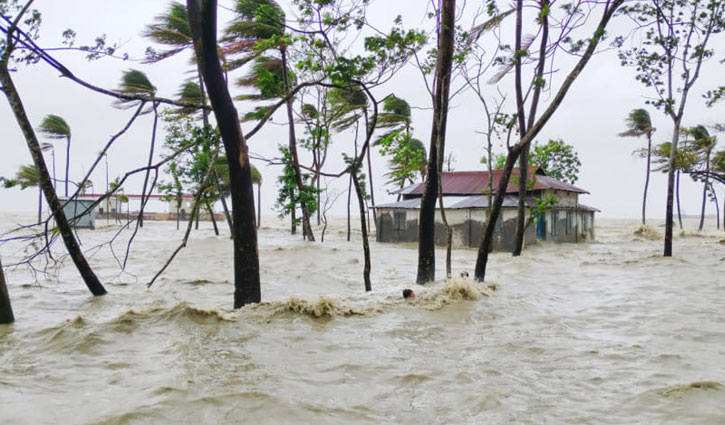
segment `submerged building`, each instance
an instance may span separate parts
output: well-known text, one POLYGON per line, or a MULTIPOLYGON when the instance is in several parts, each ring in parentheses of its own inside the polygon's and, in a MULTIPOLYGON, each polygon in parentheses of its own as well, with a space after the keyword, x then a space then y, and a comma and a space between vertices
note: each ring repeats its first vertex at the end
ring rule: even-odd
MULTIPOLYGON (((594 238, 594 214, 599 210, 579 203, 579 195, 590 192, 549 177, 540 166, 529 169, 529 188, 526 193, 526 204, 529 209, 535 207, 537 198, 542 199, 553 196, 556 200, 554 205, 532 220, 525 232, 524 245, 530 245, 544 240, 557 243, 586 241, 594 238)), ((495 195, 503 170, 494 171, 442 172, 442 192, 446 218, 453 231, 453 247, 479 247, 488 218, 488 198, 489 180, 491 178, 495 195)), ((377 241, 393 243, 418 242, 419 209, 425 183, 418 183, 398 191, 402 198, 399 202, 377 205, 377 241)), ((509 251, 513 249, 516 228, 518 201, 518 169, 514 169, 510 183, 507 187, 501 211, 495 229, 493 249, 499 251, 509 251)), ((435 236, 436 244, 442 245, 446 244, 446 230, 441 218, 438 200, 436 201, 435 236)))

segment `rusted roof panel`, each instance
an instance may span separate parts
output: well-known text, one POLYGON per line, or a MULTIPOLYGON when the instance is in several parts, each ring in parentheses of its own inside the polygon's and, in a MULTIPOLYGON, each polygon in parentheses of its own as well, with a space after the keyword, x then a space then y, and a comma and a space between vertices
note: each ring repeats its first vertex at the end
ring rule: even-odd
MULTIPOLYGON (((443 182, 442 189, 444 195, 474 195, 485 194, 489 186, 489 173, 486 171, 468 171, 464 172, 446 172, 442 173, 442 178, 443 182)), ((566 191, 578 193, 589 193, 587 191, 560 181, 546 175, 544 171, 539 167, 531 167, 529 170, 529 176, 536 173, 536 182, 531 190, 539 190, 550 189, 566 191)), ((415 197, 422 196, 424 188, 424 182, 406 187, 399 192, 407 197, 415 197)), ((515 183, 510 183, 507 187, 506 193, 511 194, 518 193, 518 185, 515 181, 519 174, 519 169, 517 168, 512 171, 512 179, 515 183)), ((495 194, 504 170, 494 170, 491 174, 494 192, 495 194)))

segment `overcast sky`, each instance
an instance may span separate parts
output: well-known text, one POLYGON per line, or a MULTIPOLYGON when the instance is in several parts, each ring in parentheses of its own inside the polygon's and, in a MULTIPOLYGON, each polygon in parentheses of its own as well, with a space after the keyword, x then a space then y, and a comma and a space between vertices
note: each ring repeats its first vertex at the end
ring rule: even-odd
MULTIPOLYGON (((621 67, 614 50, 595 56, 574 85, 561 107, 537 139, 541 142, 560 138, 576 147, 582 164, 578 186, 591 192, 580 201, 600 209, 603 217, 639 217, 646 162, 631 153, 647 144, 645 139, 621 138, 616 135, 624 129, 624 120, 631 109, 642 107, 650 92, 635 81, 633 69, 621 67)), ((71 179, 80 179, 110 136, 123 128, 132 111, 112 108, 113 99, 90 91, 58 76, 57 72, 42 63, 31 67, 21 66, 13 76, 33 125, 37 127, 46 114, 61 114, 72 128, 71 179)), ((139 35, 144 27, 167 8, 168 1, 132 0, 38 0, 34 3, 43 13, 41 46, 59 45, 61 31, 72 27, 78 34, 79 45, 100 34, 107 34, 109 42, 118 42, 132 58, 141 58, 148 42, 139 35)), ((190 71, 189 56, 183 54, 156 65, 143 65, 136 61, 122 61, 110 58, 88 63, 77 53, 56 52, 55 56, 80 77, 96 85, 110 89, 117 88, 122 71, 133 68, 145 71, 161 96, 172 98, 190 71)), ((455 156, 454 168, 458 171, 484 169, 479 161, 483 154, 484 137, 476 132, 484 129, 482 107, 471 93, 464 93, 452 99, 446 149, 455 156)), ((410 67, 375 93, 381 98, 392 92, 413 105, 413 123, 416 137, 428 144, 431 124, 430 101, 419 72, 410 67)), ((720 84, 725 66, 717 63, 723 57, 722 36, 718 36, 716 57, 705 66, 702 77, 690 96, 684 125, 725 123, 725 101, 713 108, 705 108, 702 93, 720 84)), ((112 180, 126 170, 142 166, 147 159, 152 117, 145 116, 110 149, 109 172, 112 180)), ((0 139, 3 145, 0 176, 12 177, 20 165, 32 162, 27 147, 4 97, 0 101, 0 139)), ((405 27, 430 26, 425 16, 429 2, 421 0, 398 0, 392 12, 389 1, 378 1, 371 10, 368 19, 380 28, 389 28, 396 14, 403 14, 405 27)), ((277 145, 286 143, 285 117, 280 111, 265 129, 249 141, 250 149, 255 155, 277 157, 277 145)), ((37 190, 0 189, 0 211, 33 211, 37 204, 37 190)), ((666 174, 652 174, 647 216, 663 218, 666 193, 666 174)), ((276 178, 281 168, 256 161, 256 165, 263 174, 263 213, 272 213, 276 196, 276 178)), ((376 203, 392 202, 396 197, 385 192, 394 188, 383 184, 388 160, 373 152, 376 203)), ((699 213, 702 186, 683 177, 681 192, 683 210, 691 215, 699 213)), ((660 113, 650 108, 656 130, 655 143, 669 141, 673 124, 660 113)), ((352 143, 347 135, 334 138, 329 171, 339 171, 342 167, 341 153, 352 143)), ((56 140, 56 169, 60 178, 65 162, 65 143, 56 140)), ((102 163, 92 177, 97 193, 105 188, 105 167, 102 163)), ((557 64, 554 84, 559 83, 569 68, 566 59, 557 64)), ((127 192, 139 193, 141 179, 129 182, 127 192)), ((334 191, 347 190, 345 180, 331 183, 334 191)), ((343 214, 344 202, 342 196, 333 212, 343 214)), ((237 104, 240 114, 251 109, 249 105, 237 104)), ((502 80, 502 90, 509 90, 510 78, 502 80)), ((612 29, 625 28, 627 22, 621 21, 612 29)), ((707 213, 714 214, 714 207, 709 203, 707 213)), ((502 37, 512 41, 512 35, 505 32, 502 37)), ((52 169, 51 157, 45 158, 52 169)), ((725 196, 719 186, 718 196, 725 196)))

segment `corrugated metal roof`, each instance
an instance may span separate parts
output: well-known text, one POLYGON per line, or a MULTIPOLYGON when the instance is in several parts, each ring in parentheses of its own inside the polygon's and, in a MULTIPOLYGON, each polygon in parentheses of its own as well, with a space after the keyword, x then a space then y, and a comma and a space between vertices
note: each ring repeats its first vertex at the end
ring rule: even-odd
MULTIPOLYGON (((488 197, 485 195, 474 195, 476 196, 456 197, 444 197, 444 204, 446 209, 488 208, 488 197)), ((397 202, 378 205, 374 208, 383 209, 387 208, 396 209, 419 209, 421 198, 414 198, 397 202)), ((518 206, 518 196, 505 196, 502 206, 514 208, 518 206)), ((579 203, 578 210, 600 212, 598 209, 585 205, 579 203)), ((536 201, 530 197, 526 199, 526 207, 536 207, 536 201)), ((438 209, 438 201, 436 201, 436 209, 438 209)))
POLYGON ((598 212, 602 212, 599 209, 589 206, 582 204, 578 204, 579 209, 586 211, 598 212))
MULTIPOLYGON (((477 195, 485 193, 488 189, 489 183, 489 175, 488 171, 466 171, 464 172, 446 172, 442 173, 442 190, 444 195, 477 195)), ((540 167, 531 167, 529 170, 529 176, 536 173, 536 181, 532 190, 552 189, 580 193, 590 193, 575 186, 557 180, 547 175, 540 167)), ((409 197, 422 196, 424 188, 424 183, 418 183, 402 189, 400 193, 409 197)), ((495 193, 503 174, 503 170, 493 170, 491 174, 494 192, 495 193)), ((518 183, 509 183, 506 192, 508 194, 518 193, 518 183)), ((519 175, 519 169, 515 168, 512 172, 512 180, 519 175)))

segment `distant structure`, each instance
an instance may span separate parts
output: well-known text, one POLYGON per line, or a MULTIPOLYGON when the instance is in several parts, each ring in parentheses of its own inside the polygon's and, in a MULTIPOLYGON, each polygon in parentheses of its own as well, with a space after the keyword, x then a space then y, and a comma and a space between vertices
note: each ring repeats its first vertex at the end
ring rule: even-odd
MULTIPOLYGON (((594 214, 600 210, 579 203, 579 195, 590 192, 549 177, 541 167, 532 167, 529 172, 530 188, 525 195, 528 209, 537 205, 535 199, 553 195, 557 201, 555 206, 536 217, 525 231, 524 245, 530 245, 542 240, 558 243, 584 241, 594 239, 594 214)), ((446 217, 453 230, 453 247, 479 247, 488 218, 488 196, 489 178, 493 180, 494 196, 502 174, 502 170, 495 170, 490 174, 486 171, 442 172, 442 189, 446 217)), ((376 237, 378 242, 398 243, 417 242, 419 209, 424 186, 423 182, 401 189, 402 201, 376 206, 378 220, 376 237)), ((499 251, 512 251, 516 229, 518 201, 518 183, 508 183, 501 212, 496 224, 493 245, 493 249, 499 251)), ((446 245, 446 230, 440 216, 440 210, 436 207, 435 239, 437 245, 446 245)), ((516 182, 520 171, 514 168, 511 181, 516 182)))

